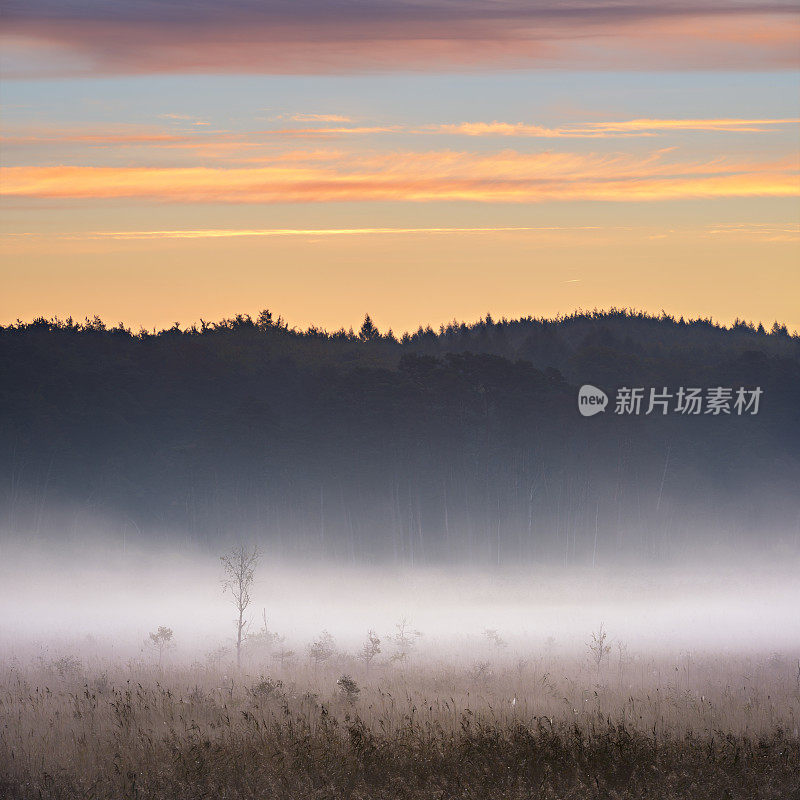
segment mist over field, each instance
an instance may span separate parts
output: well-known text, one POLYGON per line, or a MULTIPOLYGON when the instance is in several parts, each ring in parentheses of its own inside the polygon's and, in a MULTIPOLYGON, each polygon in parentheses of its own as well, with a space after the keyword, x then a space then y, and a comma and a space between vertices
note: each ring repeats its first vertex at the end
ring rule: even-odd
MULTIPOLYGON (((592 568, 537 565, 504 569, 396 568, 385 565, 362 566, 332 565, 313 561, 271 561, 266 552, 256 573, 246 631, 256 633, 266 612, 269 630, 281 634, 299 654, 323 630, 329 631, 342 649, 357 653, 369 628, 387 635, 404 616, 425 635, 418 644, 421 655, 468 660, 487 650, 484 630, 497 630, 511 651, 525 656, 547 652, 582 653, 592 632, 602 624, 614 640, 641 651, 673 656, 685 651, 762 652, 797 650, 800 642, 796 608, 800 607, 800 561, 749 557, 743 562, 655 567, 630 564, 592 568)), ((132 551, 124 557, 85 553, 70 557, 5 548, 0 577, 3 587, 0 604, 3 649, 12 653, 29 653, 44 645, 51 652, 76 650, 125 657, 146 655, 148 633, 165 624, 175 631, 173 658, 183 662, 203 658, 216 647, 233 644, 232 608, 222 589, 220 560, 206 553, 164 550, 155 554, 132 551)))

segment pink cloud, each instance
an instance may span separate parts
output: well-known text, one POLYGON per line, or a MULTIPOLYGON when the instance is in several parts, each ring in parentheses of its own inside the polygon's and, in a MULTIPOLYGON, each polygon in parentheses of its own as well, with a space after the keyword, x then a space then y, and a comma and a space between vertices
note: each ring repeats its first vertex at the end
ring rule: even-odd
POLYGON ((677 161, 668 148, 641 156, 568 153, 519 153, 514 151, 486 154, 446 151, 353 155, 333 163, 315 160, 276 163, 255 167, 15 167, 3 169, 0 193, 9 197, 26 198, 102 199, 125 198, 148 202, 211 203, 278 203, 354 201, 404 201, 409 202, 454 201, 527 203, 580 200, 624 202, 681 199, 693 197, 800 197, 797 165, 794 157, 767 161, 722 158, 700 161, 677 161))
POLYGON ((672 0, 656 2, 553 2, 509 0, 498 2, 456 0, 344 2, 332 4, 316 0, 257 4, 234 0, 223 7, 206 1, 187 4, 128 1, 124 4, 91 0, 66 4, 49 0, 32 0, 12 5, 5 21, 6 37, 17 45, 10 67, 21 75, 53 70, 38 51, 41 46, 59 55, 59 67, 75 73, 158 73, 163 72, 320 73, 368 70, 409 70, 535 67, 641 69, 744 68, 751 69, 784 68, 798 65, 798 16, 796 6, 787 2, 731 2, 707 0, 691 6, 672 0))

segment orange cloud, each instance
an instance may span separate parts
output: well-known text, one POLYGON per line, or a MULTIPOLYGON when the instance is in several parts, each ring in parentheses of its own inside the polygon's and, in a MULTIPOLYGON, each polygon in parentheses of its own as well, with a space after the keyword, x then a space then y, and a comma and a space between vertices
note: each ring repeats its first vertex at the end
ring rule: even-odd
POLYGON ((664 148, 644 156, 567 153, 521 153, 510 150, 492 154, 454 152, 349 154, 333 163, 322 161, 279 163, 251 168, 196 167, 14 167, 3 169, 0 192, 7 197, 96 199, 128 198, 161 202, 202 203, 271 203, 390 200, 420 202, 435 201, 520 202, 530 203, 551 200, 603 200, 610 201, 659 200, 698 197, 798 196, 800 192, 796 159, 746 162, 723 158, 685 163, 668 158, 672 151, 664 148))
POLYGON ((764 119, 753 119, 725 118, 723 119, 637 119, 614 122, 586 123, 582 124, 585 129, 606 132, 651 131, 672 131, 677 130, 715 132, 765 132, 777 126, 798 125, 800 118, 764 119))
POLYGON ((59 238, 133 240, 170 239, 271 238, 361 236, 452 234, 492 234, 496 233, 576 231, 598 230, 597 226, 575 226, 571 227, 555 226, 501 226, 497 227, 423 227, 407 228, 373 227, 360 228, 282 229, 211 229, 177 230, 111 231, 101 231, 82 234, 63 234, 59 238))
POLYGON ((432 129, 440 133, 473 136, 497 136, 551 138, 609 138, 631 136, 647 137, 666 132, 705 132, 760 133, 773 131, 786 126, 800 124, 800 118, 782 119, 637 119, 613 122, 590 122, 573 124, 555 128, 523 123, 491 122, 473 122, 438 126, 432 129))
POLYGON ((267 136, 296 137, 306 137, 357 134, 391 133, 401 130, 400 126, 343 126, 331 127, 317 127, 313 128, 266 130, 258 132, 261 135, 267 136))
POLYGON ((230 149, 259 147, 277 139, 292 139, 325 138, 349 135, 364 135, 402 132, 401 126, 384 126, 331 126, 307 128, 289 128, 236 132, 190 132, 178 134, 133 129, 125 132, 98 132, 77 130, 24 132, 0 136, 0 141, 8 146, 50 146, 60 143, 69 144, 111 146, 146 145, 176 149, 224 148, 230 149))
POLYGON ((71 143, 95 145, 134 145, 143 144, 166 145, 190 143, 195 140, 190 136, 159 133, 101 133, 55 132, 47 134, 0 136, 0 141, 7 145, 42 145, 51 146, 56 143, 71 143))
POLYGON ((800 242, 800 225, 757 223, 730 223, 713 226, 707 229, 706 236, 716 238, 723 237, 738 240, 765 242, 800 242))
MULTIPOLYGON (((0 142, 9 147, 46 147, 50 149, 59 144, 95 147, 128 147, 143 146, 153 150, 161 149, 194 151, 205 157, 227 157, 239 150, 251 153, 258 148, 268 148, 280 141, 295 139, 331 138, 388 134, 442 134, 475 137, 508 137, 558 139, 577 139, 647 137, 680 132, 746 133, 772 133, 799 125, 799 118, 769 119, 637 119, 606 122, 585 122, 549 127, 519 122, 470 122, 419 127, 405 127, 401 125, 328 125, 313 127, 268 129, 252 131, 189 131, 175 133, 137 126, 123 126, 109 131, 34 129, 20 130, 0 137, 0 142)), ((344 115, 294 115, 298 117, 340 118, 347 121, 344 115)), ((255 162, 259 158, 254 154, 248 161, 255 162)))
MULTIPOLYGON (((311 122, 348 123, 353 122, 351 118, 343 115, 335 114, 296 113, 288 116, 288 119, 299 122, 311 122)), ((284 114, 279 118, 286 118, 284 114)))

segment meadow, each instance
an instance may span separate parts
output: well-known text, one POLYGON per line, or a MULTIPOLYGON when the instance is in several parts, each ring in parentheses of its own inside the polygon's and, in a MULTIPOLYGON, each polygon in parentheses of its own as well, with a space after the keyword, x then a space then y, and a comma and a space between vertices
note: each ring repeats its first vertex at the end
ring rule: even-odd
POLYGON ((99 654, 29 652, 0 660, 0 795, 11 800, 93 798, 108 800, 264 799, 495 798, 662 798, 783 800, 800 798, 800 665, 796 654, 695 652, 674 656, 629 652, 622 644, 564 653, 544 647, 532 652, 509 651, 498 638, 496 647, 468 653, 404 652, 399 657, 346 655, 329 650, 248 652, 239 670, 227 651, 217 651, 192 661, 166 649, 129 659, 99 654))

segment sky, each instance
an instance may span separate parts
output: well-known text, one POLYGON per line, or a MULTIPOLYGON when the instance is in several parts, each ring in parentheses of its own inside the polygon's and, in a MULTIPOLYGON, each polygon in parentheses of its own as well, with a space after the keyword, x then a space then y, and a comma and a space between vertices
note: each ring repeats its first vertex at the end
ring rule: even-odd
POLYGON ((731 0, 637 2, 517 0, 308 0, 211 2, 147 0, 14 0, 4 5, 1 75, 0 195, 2 199, 0 324, 39 317, 93 317, 149 329, 271 309, 296 326, 357 327, 367 311, 381 328, 401 332, 458 318, 541 316, 616 305, 731 322, 737 317, 800 330, 800 17, 796 3, 731 0))

